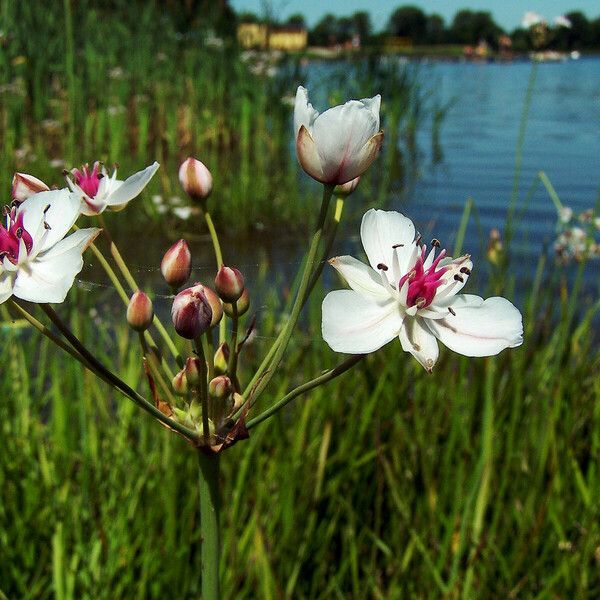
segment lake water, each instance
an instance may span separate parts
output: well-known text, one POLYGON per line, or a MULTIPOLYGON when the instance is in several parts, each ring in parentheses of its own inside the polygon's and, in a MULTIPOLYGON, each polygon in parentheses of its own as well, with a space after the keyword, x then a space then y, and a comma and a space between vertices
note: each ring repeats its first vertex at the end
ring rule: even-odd
MULTIPOLYGON (((431 226, 437 237, 451 236, 457 227, 466 198, 472 197, 475 203, 477 220, 470 223, 469 236, 486 237, 492 228, 503 229, 513 185, 518 135, 532 64, 527 61, 506 64, 466 63, 438 63, 424 67, 423 74, 445 102, 454 101, 441 127, 442 164, 431 166, 432 153, 428 148, 428 131, 421 132, 420 141, 427 157, 421 179, 417 182, 413 199, 404 208, 422 227, 431 226)), ((571 62, 538 64, 526 128, 518 201, 521 205, 539 171, 545 171, 564 204, 579 212, 595 206, 600 190, 600 58, 590 58, 571 62)), ((534 267, 539 252, 555 238, 557 213, 545 189, 540 182, 519 225, 513 249, 520 259, 518 263, 523 270, 534 267)))

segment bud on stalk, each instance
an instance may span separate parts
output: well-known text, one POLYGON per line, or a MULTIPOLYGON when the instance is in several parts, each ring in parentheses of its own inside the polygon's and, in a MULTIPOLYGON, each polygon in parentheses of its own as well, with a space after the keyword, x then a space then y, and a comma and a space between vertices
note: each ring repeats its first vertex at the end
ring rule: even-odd
POLYGON ((193 200, 202 201, 208 198, 212 190, 213 181, 211 173, 205 165, 195 158, 190 157, 181 164, 179 171, 179 180, 184 190, 193 200))
POLYGON ((161 272, 168 285, 175 289, 180 287, 187 282, 191 273, 191 255, 189 247, 185 240, 181 239, 166 251, 161 263, 161 272))
MULTIPOLYGON (((242 293, 241 297, 237 301, 236 305, 237 309, 237 315, 241 316, 247 312, 250 303, 248 290, 245 288, 242 293)), ((233 317, 233 307, 232 303, 223 303, 223 310, 229 317, 233 317)))
POLYGON ((217 375, 221 375, 227 373, 229 357, 230 353, 229 347, 227 343, 222 343, 218 348, 214 356, 214 370, 217 375))
POLYGON ((210 326, 211 328, 217 325, 221 321, 223 314, 223 306, 221 301, 217 294, 209 287, 205 286, 204 288, 204 292, 212 311, 212 318, 210 326))
POLYGON ((228 376, 221 375, 211 380, 208 385, 208 392, 210 397, 220 400, 225 398, 229 396, 233 390, 233 387, 231 381, 228 376))
POLYGON ((244 290, 244 277, 238 269, 226 266, 222 266, 219 270, 215 278, 215 288, 220 298, 227 303, 232 303, 238 300, 241 296, 244 290))
POLYGON ((340 197, 346 197, 353 193, 357 187, 360 180, 360 175, 354 179, 343 184, 335 186, 334 191, 334 195, 340 197))
POLYGON ((14 174, 12 182, 12 200, 20 204, 22 202, 34 194, 45 191, 49 191, 49 187, 41 180, 31 175, 18 172, 14 174))
POLYGON ((194 339, 209 330, 212 319, 212 311, 204 292, 204 285, 197 284, 182 291, 175 297, 172 308, 172 320, 177 333, 182 337, 189 339, 194 339))
POLYGON ((202 364, 200 359, 196 357, 187 357, 184 369, 186 374, 187 381, 191 387, 196 387, 200 384, 200 380, 203 371, 201 367, 202 364))
POLYGON ((175 375, 172 381, 172 386, 174 391, 177 395, 184 396, 188 391, 188 385, 185 368, 184 368, 175 375))
POLYGON ((144 292, 137 290, 132 296, 129 302, 126 315, 128 323, 133 330, 140 332, 145 331, 152 323, 154 315, 153 305, 151 300, 144 292))

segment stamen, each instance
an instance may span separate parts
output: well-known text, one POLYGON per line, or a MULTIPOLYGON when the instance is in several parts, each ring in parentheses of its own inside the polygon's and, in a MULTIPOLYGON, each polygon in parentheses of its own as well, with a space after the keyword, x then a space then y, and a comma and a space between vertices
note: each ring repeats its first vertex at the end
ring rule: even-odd
POLYGON ((43 224, 45 230, 51 230, 51 227, 45 220, 43 224))
POLYGON ((459 272, 467 275, 469 275, 471 274, 471 270, 466 267, 462 267, 459 272))
POLYGON ((449 312, 454 316, 456 316, 456 313, 452 307, 448 307, 449 312))
POLYGON ((377 265, 377 269, 380 270, 385 271, 383 272, 388 271, 388 267, 384 263, 380 263, 377 265))
POLYGON ((394 249, 401 248, 399 247, 404 247, 404 244, 400 243, 399 244, 395 244, 391 247, 394 249))
POLYGON ((459 281, 462 283, 464 283, 464 278, 457 274, 454 275, 454 280, 459 281))
POLYGON ((44 216, 50 208, 51 205, 49 204, 44 208, 43 212, 44 216))
POLYGON ((432 238, 431 245, 434 247, 440 247, 440 241, 438 239, 434 238, 433 240, 432 238))
POLYGON ((415 302, 415 307, 416 305, 418 309, 423 308, 426 304, 426 299, 422 297, 418 297, 415 302))
POLYGON ((419 233, 416 238, 415 243, 417 245, 419 245, 422 239, 422 235, 419 233))
POLYGON ((16 237, 20 239, 21 238, 23 234, 23 230, 22 227, 18 227, 15 232, 16 237))

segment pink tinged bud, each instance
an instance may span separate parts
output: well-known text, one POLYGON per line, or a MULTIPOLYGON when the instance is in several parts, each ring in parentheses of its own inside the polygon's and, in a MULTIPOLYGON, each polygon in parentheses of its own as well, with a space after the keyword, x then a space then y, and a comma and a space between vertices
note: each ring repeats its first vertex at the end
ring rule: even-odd
POLYGON ((219 347, 215 353, 214 358, 214 369, 216 374, 219 375, 227 373, 229 357, 230 353, 229 347, 227 343, 222 343, 219 347))
POLYGON ((222 266, 217 273, 215 280, 215 288, 220 298, 227 303, 232 303, 238 300, 241 296, 244 290, 244 277, 238 269, 225 266, 222 266))
POLYGON ((217 325, 221 321, 223 314, 223 305, 220 299, 216 293, 210 288, 205 286, 204 291, 208 302, 211 308, 212 312, 211 328, 217 325))
POLYGON ((22 202, 34 194, 45 191, 49 191, 49 187, 41 180, 31 175, 18 172, 14 174, 12 182, 12 200, 20 203, 22 202))
POLYGON ((192 287, 186 289, 182 291, 175 297, 172 308, 172 319, 176 332, 182 337, 189 339, 193 339, 209 330, 212 317, 212 311, 204 292, 205 287, 198 283, 192 287))
POLYGON ((139 332, 146 330, 152 323, 154 315, 153 304, 149 297, 138 289, 132 296, 129 302, 127 310, 127 321, 131 328, 139 332))
POLYGON ((179 288, 188 281, 191 273, 191 253, 188 245, 186 241, 181 239, 168 249, 161 262, 161 272, 167 284, 174 288, 179 288))
POLYGON ((334 195, 340 197, 346 197, 353 193, 357 187, 360 180, 360 176, 352 180, 340 185, 337 185, 334 189, 334 195))
MULTIPOLYGON (((250 302, 248 290, 244 289, 241 296, 236 303, 237 307, 237 315, 241 316, 246 313, 249 307, 250 302)), ((233 308, 232 304, 228 303, 224 303, 223 308, 224 311, 229 317, 233 317, 233 308)))
POLYGON ((175 375, 172 381, 172 385, 174 392, 178 395, 183 396, 187 394, 188 390, 188 385, 185 368, 179 372, 175 375))
POLYGON ((228 376, 221 375, 211 380, 208 385, 208 392, 210 397, 217 399, 224 399, 228 397, 231 393, 233 391, 233 387, 231 381, 228 376))
POLYGON ((194 200, 205 200, 211 194, 213 182, 211 173, 203 163, 194 158, 190 157, 181 164, 179 171, 179 180, 185 192, 194 200))
POLYGON ((187 380, 190 386, 197 387, 200 383, 203 371, 201 359, 194 357, 188 357, 186 361, 184 369, 186 374, 187 380))

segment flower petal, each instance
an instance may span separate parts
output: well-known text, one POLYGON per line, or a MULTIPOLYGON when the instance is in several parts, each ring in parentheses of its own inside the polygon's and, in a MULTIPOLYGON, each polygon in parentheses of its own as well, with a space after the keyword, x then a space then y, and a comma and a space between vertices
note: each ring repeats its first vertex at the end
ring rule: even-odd
POLYGON ((396 301, 390 300, 385 303, 379 303, 369 300, 360 294, 352 290, 340 290, 331 292, 325 297, 322 307, 322 334, 325 341, 334 351, 339 352, 358 354, 365 354, 375 351, 396 337, 402 325, 403 317, 396 301))
POLYGON ((321 160, 314 141, 307 128, 301 124, 296 141, 296 149, 298 159, 304 171, 309 175, 318 181, 323 183, 327 183, 321 164, 321 160))
POLYGON ((294 133, 297 138, 301 126, 303 125, 310 131, 316 118, 319 114, 308 101, 308 91, 303 86, 299 86, 296 95, 294 111, 294 133))
POLYGON ((364 160, 364 156, 360 154, 362 149, 373 136, 378 133, 378 120, 370 109, 366 108, 361 101, 352 100, 343 105, 331 108, 318 116, 314 121, 311 133, 320 157, 326 183, 344 184, 362 173, 357 166, 357 159, 364 160))
POLYGON ((422 319, 407 317, 404 321, 403 325, 400 331, 399 337, 403 350, 412 354, 423 367, 429 372, 431 372, 439 356, 439 350, 436 338, 430 332, 422 319))
POLYGON ((384 135, 384 131, 380 131, 367 140, 364 146, 345 161, 337 177, 340 184, 348 182, 362 175, 369 167, 377 157, 382 146, 384 135))
POLYGON ((143 170, 132 175, 113 191, 109 195, 106 199, 106 203, 111 209, 116 210, 124 208, 126 204, 141 193, 160 166, 156 161, 153 164, 143 170))
POLYGON ((79 199, 66 188, 43 192, 30 197, 19 206, 18 213, 24 212, 23 223, 25 230, 32 234, 34 245, 34 253, 41 252, 52 246, 64 237, 74 224, 79 214, 79 199), (44 227, 44 222, 48 224, 48 228, 44 227))
POLYGON ((72 285, 75 277, 81 270, 83 266, 82 253, 98 234, 102 230, 95 228, 79 230, 59 242, 46 252, 42 253, 18 271, 13 290, 14 295, 24 300, 39 303, 62 303, 72 285))
POLYGON ((370 267, 350 256, 333 257, 329 262, 340 274, 352 289, 366 298, 371 298, 375 301, 386 301, 390 299, 390 295, 391 287, 388 291, 383 285, 382 279, 380 275, 370 267))
POLYGON ((505 348, 519 346, 523 340, 523 329, 521 313, 512 303, 502 297, 492 297, 484 300, 480 297, 473 295, 461 294, 453 298, 453 302, 449 305, 455 314, 448 314, 444 319, 428 320, 427 325, 434 335, 445 345, 452 350, 466 356, 489 356, 497 354, 505 348))
MULTIPOLYGON (((398 259, 398 268, 402 274, 407 273, 410 267, 409 262, 414 244, 415 229, 411 220, 396 211, 387 211, 371 209, 363 216, 361 224, 361 240, 372 268, 377 269, 378 264, 382 263, 389 267, 393 266, 394 254, 394 246, 397 246, 396 251, 398 259)), ((386 273, 392 285, 397 286, 399 281, 393 281, 393 269, 389 269, 386 273)))
POLYGON ((13 292, 14 274, 13 272, 3 271, 0 275, 0 304, 6 301, 11 297, 13 292))

